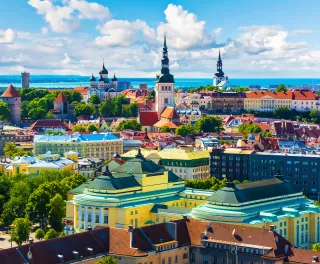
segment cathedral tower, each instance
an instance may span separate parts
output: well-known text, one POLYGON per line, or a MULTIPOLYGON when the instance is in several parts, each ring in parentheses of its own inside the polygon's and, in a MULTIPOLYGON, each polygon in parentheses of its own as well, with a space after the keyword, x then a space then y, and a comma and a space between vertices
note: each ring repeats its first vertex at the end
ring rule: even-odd
POLYGON ((220 52, 220 48, 219 51, 219 55, 217 63, 217 71, 214 76, 213 81, 213 86, 217 86, 221 81, 225 81, 226 79, 224 75, 224 73, 222 69, 222 61, 220 52))
POLYGON ((171 73, 170 75, 169 64, 168 51, 166 43, 166 35, 164 35, 163 53, 161 63, 162 63, 161 68, 161 74, 157 75, 156 79, 155 96, 155 109, 157 112, 159 117, 163 111, 166 107, 174 107, 174 77, 171 73))

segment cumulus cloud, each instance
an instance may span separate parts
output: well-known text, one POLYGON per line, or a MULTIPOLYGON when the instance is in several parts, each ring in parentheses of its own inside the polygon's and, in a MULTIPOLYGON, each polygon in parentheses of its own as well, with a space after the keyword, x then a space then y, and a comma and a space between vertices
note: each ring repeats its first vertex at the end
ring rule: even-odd
POLYGON ((13 30, 9 28, 6 30, 0 30, 0 44, 8 44, 13 43, 13 42, 16 38, 17 37, 17 33, 13 30))
POLYGON ((144 21, 139 20, 133 21, 135 22, 130 22, 126 20, 110 20, 103 25, 98 27, 98 29, 102 35, 95 39, 95 44, 101 46, 130 46, 136 42, 140 32, 144 37, 146 42, 150 42, 155 38, 155 34, 154 30, 149 27, 144 21))
POLYGON ((45 21, 48 22, 52 30, 53 31, 59 33, 69 33, 77 28, 81 19, 97 19, 102 20, 110 17, 110 13, 108 8, 96 3, 89 3, 84 0, 70 0, 62 1, 62 5, 54 5, 55 1, 45 0, 29 0, 28 3, 37 10, 37 13, 44 16, 45 21))
POLYGON ((62 60, 61 59, 61 63, 67 65, 65 64, 70 64, 71 63, 71 59, 68 55, 67 53, 64 53, 65 58, 62 60))
POLYGON ((46 35, 47 34, 48 34, 49 29, 45 27, 42 27, 41 30, 42 34, 46 35))
POLYGON ((195 14, 191 13, 186 10, 180 5, 169 4, 167 8, 164 12, 166 16, 167 23, 160 23, 157 29, 158 39, 160 42, 163 38, 164 32, 167 32, 168 43, 170 43, 170 46, 177 49, 187 49, 197 47, 204 47, 212 44, 214 40, 213 34, 208 34, 205 28, 206 22, 199 20, 195 14))
POLYGON ((275 64, 275 61, 271 60, 265 60, 255 61, 255 60, 251 62, 251 64, 258 65, 266 65, 275 64))

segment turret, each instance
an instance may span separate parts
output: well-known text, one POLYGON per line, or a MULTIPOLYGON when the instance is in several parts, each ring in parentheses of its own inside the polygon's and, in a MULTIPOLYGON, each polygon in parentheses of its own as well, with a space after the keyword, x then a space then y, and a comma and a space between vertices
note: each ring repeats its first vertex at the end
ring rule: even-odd
POLYGON ((102 68, 99 72, 100 75, 104 78, 108 78, 108 70, 105 68, 104 61, 103 64, 102 68))
POLYGON ((90 79, 90 86, 94 86, 96 83, 96 79, 93 74, 92 72, 92 75, 90 79))
POLYGON ((118 80, 116 76, 115 75, 114 73, 114 77, 112 79, 112 83, 115 89, 117 89, 118 84, 118 80))
POLYGON ((13 86, 12 83, 5 91, 2 95, 1 98, 1 100, 7 104, 11 111, 11 122, 12 122, 17 125, 19 125, 21 122, 21 96, 13 86))

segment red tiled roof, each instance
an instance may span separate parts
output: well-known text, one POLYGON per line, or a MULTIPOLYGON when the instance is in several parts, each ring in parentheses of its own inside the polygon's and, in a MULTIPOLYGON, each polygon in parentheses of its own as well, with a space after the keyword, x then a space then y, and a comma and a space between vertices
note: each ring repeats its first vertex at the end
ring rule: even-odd
POLYGON ((296 100, 316 100, 316 98, 313 92, 311 91, 293 91, 293 99, 296 100))
POLYGON ((160 116, 162 117, 160 118, 174 119, 178 119, 180 118, 176 111, 175 112, 175 108, 171 107, 166 107, 163 112, 162 112, 160 116))
POLYGON ((153 111, 142 111, 140 112, 139 113, 139 122, 140 122, 142 126, 152 126, 156 123, 158 122, 158 116, 157 112, 153 111))
POLYGON ((50 119, 46 120, 38 120, 31 125, 28 129, 30 131, 38 131, 38 129, 45 128, 62 128, 66 130, 70 130, 69 129, 62 121, 54 119, 50 119))
POLYGON ((272 97, 278 99, 292 99, 292 93, 291 91, 283 92, 276 92, 258 91, 251 91, 246 93, 246 98, 254 99, 257 98, 262 98, 266 96, 272 97))
POLYGON ((7 98, 20 97, 22 96, 18 93, 18 92, 11 83, 10 85, 5 91, 2 95, 1 97, 7 98))
POLYGON ((68 103, 68 100, 63 93, 64 92, 60 92, 54 101, 54 102, 59 103, 68 103))
POLYGON ((168 121, 164 119, 163 119, 159 121, 152 126, 159 128, 162 128, 166 126, 167 126, 171 129, 176 129, 177 127, 177 125, 170 121, 168 121))
POLYGON ((313 257, 318 257, 319 261, 320 259, 320 252, 308 250, 306 250, 295 248, 291 248, 288 255, 288 259, 290 262, 291 263, 310 264, 314 263, 313 261, 313 257))
POLYGON ((80 86, 79 87, 75 87, 74 90, 75 91, 79 92, 81 95, 87 95, 88 93, 88 87, 80 86))

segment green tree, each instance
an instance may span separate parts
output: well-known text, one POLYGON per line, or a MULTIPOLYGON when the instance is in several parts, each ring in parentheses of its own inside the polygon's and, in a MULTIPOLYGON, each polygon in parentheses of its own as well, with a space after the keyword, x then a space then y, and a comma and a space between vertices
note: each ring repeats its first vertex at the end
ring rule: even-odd
POLYGON ((171 130, 168 126, 164 126, 164 127, 160 129, 160 132, 171 132, 171 130))
POLYGON ((112 102, 110 98, 107 98, 105 101, 98 105, 100 106, 98 107, 100 115, 104 117, 111 117, 113 116, 112 112, 112 108, 113 108, 112 102))
POLYGON ((45 236, 45 232, 41 229, 37 229, 35 233, 35 238, 39 240, 42 240, 45 236))
POLYGON ((63 135, 64 133, 63 132, 58 130, 59 131, 51 130, 45 130, 47 131, 43 134, 54 135, 63 135))
POLYGON ((320 124, 320 112, 316 109, 312 109, 314 110, 311 110, 309 115, 310 115, 311 120, 313 123, 320 124))
POLYGON ((315 251, 320 251, 320 243, 317 243, 312 245, 312 250, 315 251))
POLYGON ((222 130, 222 120, 219 118, 212 116, 201 117, 195 124, 195 127, 198 132, 218 132, 222 130))
POLYGON ((85 182, 86 182, 86 178, 83 175, 76 173, 73 174, 63 179, 60 183, 63 189, 63 192, 66 193, 70 190, 75 188, 79 186, 85 182))
POLYGON ((141 131, 142 126, 137 120, 133 119, 125 121, 120 122, 120 123, 117 128, 117 129, 115 130, 120 131, 127 129, 138 131, 141 131))
POLYGON ((287 88, 284 84, 280 84, 276 89, 276 92, 287 92, 287 88))
POLYGON ((85 132, 86 131, 86 127, 81 125, 75 125, 74 127, 73 125, 72 131, 75 132, 85 132))
POLYGON ((85 115, 90 116, 94 114, 96 110, 94 106, 90 104, 80 103, 76 105, 74 109, 74 116, 77 117, 82 116, 80 115, 85 115))
POLYGON ((106 256, 102 258, 96 263, 99 264, 117 264, 117 259, 111 256, 106 256))
POLYGON ((38 119, 44 119, 47 113, 47 110, 43 109, 39 107, 35 107, 37 108, 32 108, 28 113, 28 117, 31 119, 37 120, 38 119))
POLYGON ((86 129, 87 132, 95 132, 96 131, 97 133, 98 129, 95 125, 91 124, 89 124, 86 129))
POLYGON ((52 239, 58 237, 58 233, 52 228, 50 228, 45 235, 44 238, 46 240, 52 239))
POLYGON ((290 119, 292 117, 292 113, 288 107, 287 107, 282 106, 278 108, 273 111, 274 116, 280 119, 290 119))
POLYGON ((177 127, 175 131, 175 135, 178 135, 184 137, 188 135, 195 134, 197 133, 197 131, 193 125, 189 124, 185 125, 181 125, 177 127))
POLYGON ((264 137, 272 137, 272 134, 270 132, 264 131, 260 134, 264 137))
POLYGON ((89 100, 91 104, 100 104, 101 103, 100 99, 98 95, 93 95, 89 98, 91 99, 89 100))
POLYGON ((49 218, 48 218, 50 226, 58 232, 62 230, 62 218, 64 218, 66 213, 65 202, 62 198, 60 194, 56 194, 50 201, 49 205, 47 206, 49 209, 49 215, 48 213, 49 218))
POLYGON ((239 129, 239 132, 244 134, 253 133, 259 133, 263 130, 256 124, 241 124, 238 129, 239 129))
POLYGON ((45 117, 45 119, 56 119, 56 116, 49 111, 48 111, 45 117))
POLYGON ((24 218, 16 218, 13 223, 12 226, 13 226, 12 230, 9 231, 10 237, 11 235, 10 241, 16 242, 18 246, 21 246, 23 242, 24 242, 29 238, 31 227, 31 222, 28 220, 24 218))
POLYGON ((7 104, 1 101, 0 102, 0 120, 5 121, 10 121, 11 117, 11 111, 7 104))
POLYGON ((24 154, 24 153, 23 149, 19 148, 12 142, 7 142, 4 147, 3 151, 6 157, 11 157, 13 158, 19 156, 23 156, 24 154))

